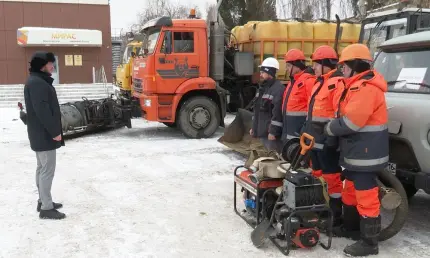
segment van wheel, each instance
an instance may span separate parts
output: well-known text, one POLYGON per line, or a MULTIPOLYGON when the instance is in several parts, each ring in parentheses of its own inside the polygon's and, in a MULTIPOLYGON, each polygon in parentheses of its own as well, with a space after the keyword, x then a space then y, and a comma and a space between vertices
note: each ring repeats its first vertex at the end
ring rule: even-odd
POLYGON ((179 112, 177 122, 178 128, 182 131, 184 135, 190 138, 198 139, 203 138, 208 138, 212 136, 216 131, 220 125, 220 115, 218 107, 210 98, 200 96, 198 97, 193 97, 187 100, 182 106, 179 112))
MULTIPOLYGON (((379 182, 383 184, 378 186, 385 188, 385 186, 393 190, 398 194, 400 202, 396 208, 394 208, 395 213, 394 218, 390 224, 386 228, 382 227, 379 237, 379 241, 384 241, 396 235, 402 228, 406 221, 408 214, 408 200, 407 195, 404 189, 402 184, 396 176, 391 173, 386 171, 387 170, 383 170, 378 174, 379 182)), ((383 206, 381 202, 381 207, 383 206)))

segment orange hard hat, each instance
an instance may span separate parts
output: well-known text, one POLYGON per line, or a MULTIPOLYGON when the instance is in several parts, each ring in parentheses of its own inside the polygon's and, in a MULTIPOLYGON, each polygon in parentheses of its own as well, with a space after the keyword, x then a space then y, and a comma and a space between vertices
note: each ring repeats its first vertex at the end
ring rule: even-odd
POLYGON ((285 58, 284 58, 286 62, 290 62, 299 61, 303 60, 304 62, 306 59, 304 54, 301 50, 297 49, 291 49, 285 54, 285 58))
POLYGON ((322 60, 327 59, 336 59, 337 61, 338 57, 336 51, 331 47, 327 45, 323 45, 323 46, 318 47, 312 55, 311 58, 314 61, 322 60))
POLYGON ((343 63, 347 61, 350 61, 358 59, 360 60, 364 60, 372 62, 373 60, 369 49, 366 45, 356 43, 358 44, 352 44, 346 47, 342 52, 339 61, 339 63, 343 63))

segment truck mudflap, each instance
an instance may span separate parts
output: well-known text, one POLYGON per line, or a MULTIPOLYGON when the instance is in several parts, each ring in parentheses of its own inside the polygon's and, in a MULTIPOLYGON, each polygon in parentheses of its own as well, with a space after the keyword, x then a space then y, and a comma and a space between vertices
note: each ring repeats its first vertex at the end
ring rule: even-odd
POLYGON ((217 85, 216 89, 220 100, 221 122, 220 126, 225 127, 224 119, 226 115, 227 109, 227 95, 228 91, 227 91, 218 85, 217 85))
POLYGON ((415 179, 415 186, 417 189, 421 189, 425 191, 428 194, 430 194, 430 173, 420 172, 416 174, 415 179))

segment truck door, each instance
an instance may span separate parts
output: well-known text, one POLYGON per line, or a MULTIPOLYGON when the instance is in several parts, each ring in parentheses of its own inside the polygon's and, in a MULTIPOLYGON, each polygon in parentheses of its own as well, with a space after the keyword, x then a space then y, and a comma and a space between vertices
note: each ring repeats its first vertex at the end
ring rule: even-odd
POLYGON ((183 30, 164 31, 164 37, 163 42, 156 54, 155 60, 155 64, 157 87, 157 93, 173 94, 180 85, 185 81, 191 78, 199 77, 200 72, 199 67, 198 35, 194 30, 181 29, 183 30))

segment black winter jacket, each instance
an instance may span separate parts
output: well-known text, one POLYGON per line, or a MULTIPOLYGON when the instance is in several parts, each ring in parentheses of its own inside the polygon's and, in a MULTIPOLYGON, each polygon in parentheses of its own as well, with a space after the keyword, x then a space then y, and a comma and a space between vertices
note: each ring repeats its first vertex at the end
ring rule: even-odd
POLYGON ((269 133, 280 139, 282 132, 282 125, 283 127, 282 118, 282 100, 285 87, 281 82, 275 79, 273 79, 264 82, 261 84, 257 93, 254 107, 253 126, 252 126, 254 137, 262 138, 263 137, 267 137, 269 133))
POLYGON ((34 151, 47 151, 57 149, 64 145, 64 141, 63 139, 59 142, 52 139, 59 135, 63 135, 62 129, 60 108, 55 88, 52 86, 53 80, 48 74, 41 72, 31 72, 24 88, 24 94, 27 113, 27 128, 31 149, 34 151))

